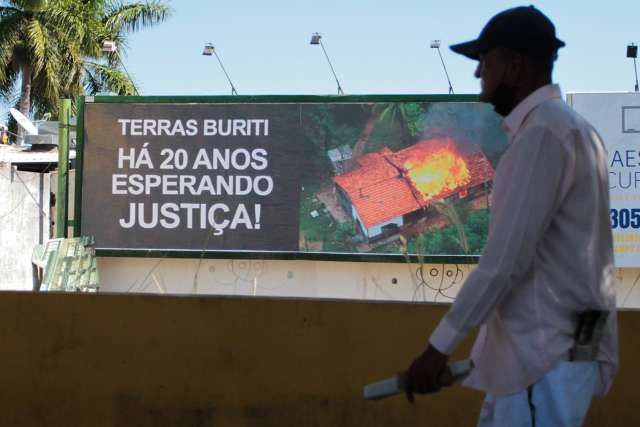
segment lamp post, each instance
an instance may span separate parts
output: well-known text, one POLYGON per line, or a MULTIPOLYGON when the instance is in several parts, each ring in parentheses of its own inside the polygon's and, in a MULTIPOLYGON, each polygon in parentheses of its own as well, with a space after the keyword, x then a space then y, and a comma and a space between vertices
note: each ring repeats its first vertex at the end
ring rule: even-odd
POLYGON ((638 50, 638 46, 633 43, 630 43, 627 47, 627 58, 633 58, 635 75, 635 92, 639 92, 638 76, 637 69, 637 64, 636 62, 638 50))
POLYGON ((210 43, 206 43, 202 55, 206 56, 210 56, 215 55, 231 87, 231 95, 238 95, 237 91, 219 56, 216 51, 214 45, 210 43))
POLYGON ((454 92, 445 64, 442 56, 440 50, 441 41, 439 40, 433 40, 430 45, 431 49, 436 49, 440 58, 448 83, 449 87, 449 94, 454 94, 454 92))
POLYGON ((311 45, 320 45, 328 62, 332 72, 337 84, 338 95, 344 95, 344 92, 341 86, 337 76, 331 62, 324 46, 322 42, 322 37, 320 33, 316 32, 312 34, 310 42, 311 45))

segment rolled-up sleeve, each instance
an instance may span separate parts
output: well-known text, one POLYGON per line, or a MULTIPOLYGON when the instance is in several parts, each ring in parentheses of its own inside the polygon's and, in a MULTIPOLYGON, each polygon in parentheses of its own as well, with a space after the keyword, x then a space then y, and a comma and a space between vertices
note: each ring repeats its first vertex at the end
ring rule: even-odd
POLYGON ((568 160, 568 154, 560 139, 547 129, 538 126, 525 130, 514 141, 501 161, 507 163, 499 166, 493 193, 491 229, 478 266, 468 277, 447 314, 443 318, 430 337, 430 343, 442 353, 451 354, 470 330, 484 323, 499 302, 531 267, 538 242, 549 225, 562 197, 561 190, 568 160))

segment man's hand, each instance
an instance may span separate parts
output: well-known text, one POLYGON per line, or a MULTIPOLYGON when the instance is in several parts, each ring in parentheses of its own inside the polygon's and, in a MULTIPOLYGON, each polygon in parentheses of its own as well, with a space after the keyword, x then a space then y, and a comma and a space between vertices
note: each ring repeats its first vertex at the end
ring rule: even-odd
POLYGON ((413 362, 406 373, 405 382, 405 391, 408 402, 413 403, 414 399, 413 393, 422 394, 436 392, 443 386, 450 385, 453 380, 447 367, 448 355, 441 353, 430 344, 426 350, 417 358, 413 362))

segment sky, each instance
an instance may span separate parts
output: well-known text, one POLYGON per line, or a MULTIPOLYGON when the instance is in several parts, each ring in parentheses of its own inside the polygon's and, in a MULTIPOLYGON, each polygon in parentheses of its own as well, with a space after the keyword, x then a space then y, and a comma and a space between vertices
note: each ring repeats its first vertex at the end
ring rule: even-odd
MULTIPOLYGON (((213 43, 239 94, 336 94, 337 86, 321 48, 309 44, 311 33, 321 32, 324 45, 346 94, 424 94, 447 93, 448 85, 437 51, 429 47, 432 39, 442 40, 441 52, 456 94, 478 93, 479 81, 473 77, 476 63, 450 51, 448 45, 475 38, 488 20, 500 10, 524 4, 519 2, 491 0, 397 0, 393 1, 357 0, 238 0, 221 2, 200 0, 167 1, 173 11, 172 16, 162 24, 130 35, 124 56, 127 69, 137 84, 142 95, 222 95, 230 93, 230 87, 215 57, 202 56, 204 43, 213 43)), ((553 79, 566 91, 633 91, 635 78, 632 59, 626 58, 626 47, 631 41, 640 44, 640 0, 551 0, 532 2, 555 22, 558 37, 568 44, 560 52, 553 79)))

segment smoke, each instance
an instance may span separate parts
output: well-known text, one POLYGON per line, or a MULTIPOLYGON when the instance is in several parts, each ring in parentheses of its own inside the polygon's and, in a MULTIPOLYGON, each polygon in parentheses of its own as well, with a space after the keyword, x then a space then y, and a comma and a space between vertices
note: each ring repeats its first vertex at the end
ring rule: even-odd
POLYGON ((475 151, 479 147, 495 168, 500 156, 507 147, 507 140, 501 125, 501 119, 487 104, 454 102, 437 102, 426 105, 424 114, 422 118, 422 139, 445 138, 450 138, 454 140, 457 148, 465 154, 475 151))

